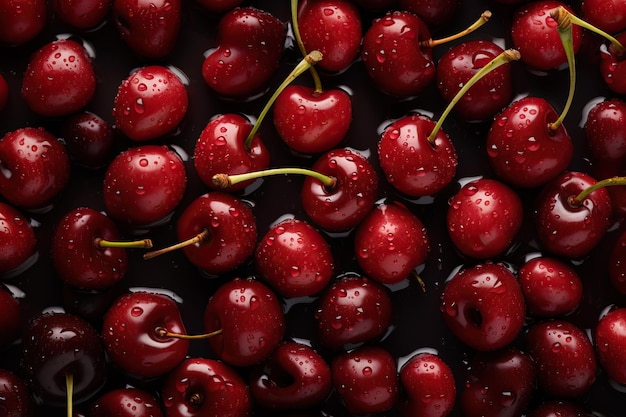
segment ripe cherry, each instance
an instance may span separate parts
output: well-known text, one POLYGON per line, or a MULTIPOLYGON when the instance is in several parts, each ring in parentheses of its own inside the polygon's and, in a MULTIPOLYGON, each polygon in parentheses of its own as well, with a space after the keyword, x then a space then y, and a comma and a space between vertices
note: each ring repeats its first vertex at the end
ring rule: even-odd
POLYGON ((62 135, 69 155, 72 161, 78 165, 92 169, 98 169, 103 167, 109 162, 113 155, 114 140, 112 130, 109 124, 101 117, 93 113, 85 111, 69 116, 63 124, 62 129, 62 135))
POLYGON ((626 308, 614 307, 599 319, 595 330, 594 337, 595 345, 599 363, 611 379, 618 384, 626 384, 626 308))
POLYGON ((161 404, 153 394, 144 389, 132 387, 126 387, 124 388, 118 388, 108 391, 97 398, 89 408, 89 417, 162 417, 161 404))
POLYGON ((53 0, 52 5, 52 9, 57 17, 61 20, 74 28, 85 30, 93 29, 98 27, 105 22, 111 9, 112 0, 53 0))
POLYGON ((626 101, 615 98, 602 101, 593 106, 589 112, 584 126, 587 143, 590 152, 595 161, 601 163, 623 163, 626 159, 626 128, 623 121, 626 120, 626 101))
POLYGON ((20 302, 6 286, 2 284, 0 287, 0 303, 3 313, 0 317, 0 349, 1 349, 17 340, 21 333, 22 317, 20 302))
POLYGON ((0 275, 9 274, 18 270, 21 266, 28 267, 27 261, 32 258, 36 253, 36 249, 37 239, 34 231, 28 219, 19 211, 10 205, 0 202, 0 236, 3 236, 0 240, 0 275))
POLYGON ((0 42, 11 45, 20 45, 25 43, 36 37, 42 31, 45 26, 48 14, 45 0, 22 0, 15 2, 2 2, 0 5, 0 42))
POLYGON ((3 410, 5 417, 34 417, 35 405, 32 399, 30 391, 25 381, 19 376, 13 372, 2 369, 0 372, 0 409, 3 410))
POLYGON ((626 232, 621 232, 610 251, 608 262, 608 273, 611 283, 616 290, 623 294, 626 294, 626 232))

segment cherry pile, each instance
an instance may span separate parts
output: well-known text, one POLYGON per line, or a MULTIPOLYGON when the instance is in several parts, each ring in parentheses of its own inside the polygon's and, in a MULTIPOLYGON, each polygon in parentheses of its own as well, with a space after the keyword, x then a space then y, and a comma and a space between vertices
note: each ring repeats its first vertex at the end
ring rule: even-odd
POLYGON ((626 274, 625 185, 605 187, 577 200, 585 186, 626 173, 626 78, 617 46, 574 23, 571 34, 577 72, 573 101, 561 125, 553 124, 566 105, 571 77, 552 11, 560 4, 626 43, 626 5, 623 1, 483 0, 300 0, 318 12, 301 13, 294 29, 289 1, 158 1, 143 9, 128 0, 98 3, 82 16, 69 0, 0 0, 0 251, 0 414, 19 415, 74 416, 349 416, 621 416, 626 398, 626 274), (437 125, 450 100, 467 81, 462 68, 479 69, 510 47, 522 54, 492 71, 437 125), (290 172, 256 179, 236 175, 271 168, 291 168, 290 172), (295 67, 301 72, 270 107, 263 108, 295 67), (477 22, 473 32, 441 44, 437 42, 477 22), (67 76, 63 70, 72 67, 81 76, 67 76), (339 32, 341 37, 329 46, 326 39, 339 32), (170 248, 189 239, 190 246, 170 248), (422 50, 409 52, 418 40, 422 50))

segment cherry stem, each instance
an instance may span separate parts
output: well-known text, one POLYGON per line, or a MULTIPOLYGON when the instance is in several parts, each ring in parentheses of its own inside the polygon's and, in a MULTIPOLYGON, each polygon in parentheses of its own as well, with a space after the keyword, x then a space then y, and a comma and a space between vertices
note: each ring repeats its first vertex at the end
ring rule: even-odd
POLYGON ((168 247, 158 250, 146 253, 143 256, 144 260, 149 260, 166 253, 196 244, 200 244, 209 238, 209 232, 207 229, 203 229, 200 233, 191 238, 168 247))
POLYGON ((598 189, 603 188, 609 186, 626 185, 626 177, 612 177, 597 182, 594 184, 588 187, 575 196, 570 196, 568 200, 569 204, 575 207, 580 205, 591 193, 598 189))
POLYGON ((460 38, 469 34, 473 32, 482 26, 491 18, 492 14, 490 10, 485 10, 478 19, 471 25, 464 30, 448 37, 436 40, 430 39, 420 42, 419 45, 423 47, 427 47, 431 48, 460 38))
POLYGON ((422 291, 423 292, 425 293, 426 291, 426 286, 424 282, 418 273, 414 270, 411 274, 416 280, 422 291))
POLYGON ((67 417, 72 417, 73 415, 73 385, 74 387, 73 378, 73 374, 69 373, 65 374, 66 390, 67 413, 67 417))
POLYGON ((318 179, 326 188, 333 188, 336 184, 336 179, 332 177, 325 175, 315 171, 303 168, 278 168, 274 169, 271 169, 233 175, 223 174, 215 174, 212 179, 214 185, 222 188, 226 188, 241 182, 273 175, 292 174, 306 175, 318 179))
POLYGON ((247 149, 251 148, 252 141, 258 130, 263 120, 268 113, 275 100, 286 87, 301 74, 306 71, 322 59, 322 53, 316 50, 306 55, 278 87, 274 92, 264 107, 244 142, 247 149))
POLYGON ((146 239, 135 241, 121 242, 123 241, 111 241, 99 238, 95 240, 96 246, 103 248, 152 248, 153 246, 151 239, 146 239))
POLYGON ((558 24, 558 32, 566 54, 569 69, 570 83, 567 101, 558 119, 549 125, 549 129, 555 131, 561 126, 573 102, 576 80, 575 56, 573 42, 571 19, 572 15, 564 8, 560 7, 551 11, 550 15, 558 24))
POLYGON ((490 72, 503 65, 515 60, 519 60, 521 56, 519 52, 515 49, 509 49, 504 51, 489 62, 473 75, 463 86, 452 99, 440 117, 429 136, 428 140, 431 144, 434 143, 435 138, 442 126, 444 121, 457 103, 468 90, 482 78, 490 72))
POLYGON ((217 330, 209 333, 194 335, 190 335, 173 333, 169 332, 166 328, 160 326, 155 328, 155 332, 159 337, 163 338, 167 337, 171 338, 175 338, 189 340, 193 340, 206 339, 222 334, 222 329, 217 330))
POLYGON ((618 56, 622 56, 626 50, 622 44, 614 37, 608 33, 578 17, 566 10, 562 5, 557 8, 559 14, 567 14, 571 22, 572 23, 591 31, 601 36, 611 42, 615 50, 615 52, 618 56))
MULTIPOLYGON (((302 40, 299 28, 299 24, 297 14, 298 4, 298 0, 291 0, 291 14, 292 26, 296 42, 303 56, 306 56, 307 54, 304 44, 302 40)), ((323 92, 320 76, 314 66, 310 66, 309 70, 314 82, 314 87, 316 92, 321 93, 323 92)))

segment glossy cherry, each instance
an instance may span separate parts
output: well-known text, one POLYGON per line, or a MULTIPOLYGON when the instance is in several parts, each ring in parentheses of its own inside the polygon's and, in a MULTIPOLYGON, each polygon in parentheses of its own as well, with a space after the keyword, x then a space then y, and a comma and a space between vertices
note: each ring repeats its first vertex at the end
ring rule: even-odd
POLYGON ((89 417, 162 417, 161 404, 153 394, 146 390, 140 388, 130 387, 112 389, 103 394, 95 400, 89 409, 89 417))
POLYGON ((626 60, 624 59, 625 53, 623 47, 626 42, 626 32, 617 35, 616 39, 622 46, 622 48, 617 48, 615 44, 603 45, 600 50, 601 51, 600 72, 608 88, 613 92, 619 94, 626 94, 626 82, 624 79, 624 74, 626 74, 626 60))
POLYGON ((0 42, 11 45, 21 45, 33 39, 42 31, 45 26, 48 14, 45 0, 21 0, 15 2, 3 1, 0 5, 0 42))
POLYGON ((35 406, 28 387, 23 379, 13 372, 2 369, 0 372, 0 410, 3 410, 5 417, 30 417, 34 416, 35 406))
POLYGON ((111 9, 112 0, 53 0, 51 5, 55 15, 61 20, 74 28, 85 30, 93 29, 98 27, 105 22, 111 9))
POLYGON ((83 167, 94 169, 98 169, 104 167, 112 159, 114 150, 114 141, 112 129, 108 123, 100 116, 90 112, 86 111, 77 113, 67 118, 62 127, 62 134, 69 156, 74 163, 83 167))
POLYGON ((3 313, 0 317, 0 349, 12 343, 18 339, 20 335, 22 326, 22 314, 20 304, 20 302, 5 285, 0 285, 0 303, 3 313))
POLYGON ((592 157, 597 162, 602 164, 607 163, 623 163, 626 159, 626 126, 623 124, 626 119, 626 102, 615 97, 614 99, 604 100, 594 105, 589 112, 584 127, 588 147, 592 157))
POLYGON ((600 318, 595 329, 594 336, 594 340, 599 363, 610 378, 615 382, 619 384, 626 384, 626 308, 614 307, 600 318))
POLYGON ((18 210, 6 203, 0 202, 0 236, 3 236, 0 240, 0 275, 11 272, 22 266, 28 266, 24 264, 36 254, 36 249, 37 239, 34 231, 28 219, 18 210))
POLYGON ((626 29, 626 4, 620 0, 610 0, 606 1, 600 0, 585 0, 580 4, 581 12, 581 16, 583 19, 596 27, 609 33, 618 33, 626 29))

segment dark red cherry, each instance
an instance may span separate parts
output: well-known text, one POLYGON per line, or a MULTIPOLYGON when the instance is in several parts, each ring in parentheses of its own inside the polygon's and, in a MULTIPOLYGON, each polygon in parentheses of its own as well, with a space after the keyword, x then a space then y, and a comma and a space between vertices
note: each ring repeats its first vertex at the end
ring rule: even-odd
POLYGON ((626 119, 626 102, 616 98, 602 101, 593 106, 589 112, 584 126, 587 143, 591 155, 595 161, 602 164, 606 163, 623 164, 626 159, 626 126, 624 122, 626 119))
POLYGON ((0 75, 0 112, 3 111, 7 104, 9 99, 9 87, 5 77, 1 74, 0 75))
MULTIPOLYGON (((619 94, 626 94, 626 83, 625 79, 626 69, 626 60, 624 60, 624 52, 617 50, 615 46, 612 44, 608 46, 602 46, 600 50, 601 61, 600 62, 600 72, 604 80, 607 87, 613 92, 619 94)), ((626 42, 626 32, 621 32, 616 38, 623 46, 626 42)))
POLYGON ((626 308, 614 307, 599 319, 594 334, 594 340, 599 363, 611 379, 618 384, 626 384, 626 308))
POLYGON ((532 410, 531 409, 527 415, 529 417, 590 417, 591 415, 581 406, 571 401, 565 400, 549 400, 543 402, 532 410))
POLYGON ((0 202, 0 275, 10 272, 23 265, 36 253, 37 238, 29 221, 22 213, 10 205, 0 202))
POLYGON ((0 285, 0 305, 3 313, 0 317, 0 349, 17 340, 20 335, 22 326, 22 315, 19 301, 5 285, 0 285))
POLYGON ((161 404, 153 394, 141 388, 129 387, 117 388, 103 394, 93 402, 89 409, 89 417, 162 417, 161 404))
POLYGON ((87 30, 95 28, 99 26, 105 22, 111 9, 112 0, 52 0, 52 9, 57 17, 64 22, 73 27, 78 29, 87 30))
POLYGON ((4 369, 0 369, 0 408, 3 412, 3 416, 8 417, 34 417, 35 406, 29 389, 24 380, 19 376, 13 372, 4 369))
POLYGON ((623 294, 626 294, 626 232, 621 232, 610 251, 608 262, 608 273, 611 283, 616 290, 623 294))
POLYGON ((0 42, 11 45, 21 45, 33 39, 42 31, 45 26, 48 15, 45 0, 17 0, 15 1, 4 1, 0 3, 0 42))
POLYGON ((398 7, 401 9, 413 12, 420 17, 429 28, 440 29, 451 23, 453 19, 458 15, 461 2, 460 0, 398 0, 398 7))
POLYGON ((81 166, 94 169, 101 168, 107 164, 113 155, 113 149, 114 143, 112 130, 108 123, 99 116, 93 113, 85 111, 69 117, 62 126, 62 135, 69 155, 73 162, 81 166))

